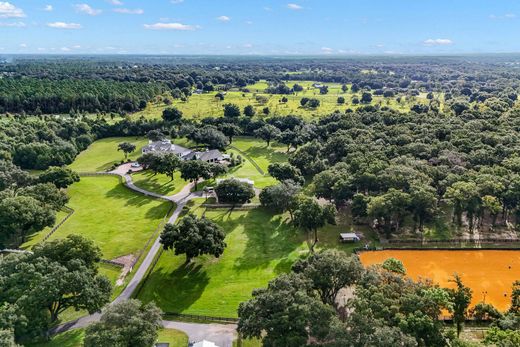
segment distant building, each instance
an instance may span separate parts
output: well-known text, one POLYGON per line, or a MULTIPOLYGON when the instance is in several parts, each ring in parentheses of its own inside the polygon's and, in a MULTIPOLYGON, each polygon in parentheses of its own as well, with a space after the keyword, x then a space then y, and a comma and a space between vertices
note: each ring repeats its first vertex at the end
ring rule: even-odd
POLYGON ((252 186, 254 186, 254 181, 246 178, 240 178, 230 177, 232 178, 221 179, 217 179, 216 182, 218 184, 223 181, 227 180, 231 180, 232 179, 241 182, 246 183, 252 186))
POLYGON ((313 86, 314 88, 318 88, 319 89, 323 87, 323 84, 318 83, 314 83, 313 86))
POLYGON ((194 151, 178 145, 172 144, 170 140, 160 140, 162 141, 149 142, 149 144, 143 147, 142 152, 143 154, 148 153, 173 153, 183 160, 199 160, 211 163, 217 163, 225 160, 229 156, 224 155, 218 150, 194 151))
POLYGON ((360 241, 360 237, 357 234, 353 233, 340 233, 340 242, 349 243, 355 243, 360 241))
POLYGON ((194 343, 192 347, 219 347, 214 343, 210 341, 204 340, 194 343))

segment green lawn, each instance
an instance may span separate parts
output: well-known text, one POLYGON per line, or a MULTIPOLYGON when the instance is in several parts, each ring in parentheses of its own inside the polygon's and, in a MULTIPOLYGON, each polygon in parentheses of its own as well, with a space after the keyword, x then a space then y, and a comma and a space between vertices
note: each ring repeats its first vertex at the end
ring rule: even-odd
POLYGON ((275 142, 271 143, 269 148, 264 140, 248 137, 238 137, 232 142, 231 146, 236 148, 255 161, 258 166, 266 173, 269 165, 270 164, 278 162, 287 162, 288 159, 286 151, 287 150, 286 146, 275 142))
POLYGON ((173 181, 165 175, 160 174, 154 175, 154 173, 150 171, 141 171, 143 172, 136 173, 132 175, 133 182, 136 186, 146 190, 160 194, 169 196, 174 195, 181 191, 184 186, 189 183, 182 179, 180 172, 175 172, 173 181))
MULTIPOLYGON (((83 342, 85 335, 85 329, 74 329, 54 336, 50 341, 43 343, 28 344, 27 347, 79 347, 83 346, 83 342)), ((180 331, 172 329, 163 329, 159 331, 158 342, 166 342, 170 344, 170 347, 188 347, 188 336, 184 333, 180 331)))
POLYGON ((79 234, 91 239, 102 249, 104 259, 112 259, 120 256, 137 253, 152 235, 171 207, 170 203, 160 201, 135 193, 122 185, 117 177, 108 176, 82 177, 80 182, 74 184, 67 190, 71 200, 68 205, 76 211, 49 239, 62 238, 70 234, 79 234))
MULTIPOLYGON (((263 287, 276 276, 289 270, 294 261, 308 253, 307 235, 287 224, 288 216, 274 215, 261 208, 243 211, 231 211, 227 209, 213 209, 205 210, 197 204, 192 209, 198 216, 203 214, 218 223, 225 230, 227 247, 223 255, 218 259, 208 256, 201 256, 185 266, 185 256, 175 256, 171 251, 163 253, 139 295, 139 299, 146 302, 154 301, 166 312, 170 312, 225 317, 236 317, 239 303, 250 298, 253 289, 263 287)), ((330 226, 321 231, 319 247, 333 247, 350 253, 355 246, 338 243, 338 232, 342 227, 330 226)))
POLYGON ((169 347, 187 347, 189 341, 188 337, 184 332, 172 329, 162 329, 159 333, 158 342, 163 343, 169 343, 169 347))
MULTIPOLYGON (((269 107, 271 115, 299 115, 307 119, 326 115, 338 110, 344 111, 348 108, 355 109, 361 106, 352 104, 353 97, 361 98, 361 92, 353 93, 350 89, 351 85, 348 85, 349 89, 345 94, 341 89, 341 84, 335 83, 321 83, 330 87, 327 95, 321 95, 319 89, 312 87, 313 81, 285 81, 286 85, 292 87, 296 82, 305 89, 293 95, 273 95, 264 93, 268 85, 265 81, 260 81, 255 84, 247 86, 250 92, 244 93, 235 88, 227 92, 223 101, 219 101, 215 96, 217 91, 198 95, 194 94, 185 102, 178 100, 173 100, 173 105, 166 105, 162 102, 149 104, 146 109, 133 115, 134 119, 143 116, 147 118, 159 118, 165 107, 174 106, 181 110, 186 118, 202 119, 208 116, 223 116, 223 104, 230 103, 236 104, 242 109, 248 105, 252 105, 255 109, 258 116, 264 117, 262 111, 264 107, 269 107), (301 107, 300 100, 304 97, 319 99, 321 103, 320 107, 313 109, 301 107), (268 101, 264 104, 257 102, 256 96, 264 96, 268 101), (337 100, 339 96, 345 97, 345 104, 338 104, 337 100), (285 96, 288 100, 287 104, 280 101, 285 96)), ((401 103, 397 102, 397 96, 390 98, 373 95, 372 105, 386 106, 401 111, 409 111, 411 106, 416 103, 429 104, 425 92, 416 97, 408 97, 401 95, 401 103)), ((436 93, 435 97, 443 103, 443 96, 436 93)))
POLYGON ((129 142, 135 144, 137 148, 134 152, 129 155, 130 159, 134 160, 141 155, 141 148, 148 143, 147 139, 140 137, 116 137, 98 140, 91 144, 88 149, 80 153, 75 160, 69 167, 78 172, 97 172, 109 170, 113 164, 121 162, 125 158, 123 152, 117 150, 118 144, 124 142, 129 142))

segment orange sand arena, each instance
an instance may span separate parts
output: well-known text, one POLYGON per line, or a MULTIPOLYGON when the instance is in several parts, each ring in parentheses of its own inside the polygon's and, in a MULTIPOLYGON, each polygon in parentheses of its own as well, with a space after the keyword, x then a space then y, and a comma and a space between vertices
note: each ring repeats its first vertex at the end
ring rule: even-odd
POLYGON ((473 291, 472 306, 481 301, 485 298, 485 302, 490 303, 501 310, 508 310, 510 303, 511 287, 513 282, 520 279, 520 251, 498 250, 386 250, 378 251, 364 252, 360 254, 360 259, 365 266, 381 263, 385 260, 392 257, 400 260, 404 264, 407 274, 415 280, 421 277, 431 279, 442 287, 453 287, 452 283, 448 282, 454 273, 458 273, 466 286, 470 287, 473 291))

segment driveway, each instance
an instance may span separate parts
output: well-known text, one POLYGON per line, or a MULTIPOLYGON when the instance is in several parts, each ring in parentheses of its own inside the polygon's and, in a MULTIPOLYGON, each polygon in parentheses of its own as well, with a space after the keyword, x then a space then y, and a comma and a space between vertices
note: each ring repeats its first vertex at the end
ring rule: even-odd
MULTIPOLYGON (((202 340, 214 341, 218 347, 232 347, 232 343, 236 336, 236 325, 190 323, 170 321, 163 321, 164 328, 169 328, 176 329, 184 332, 188 335, 190 342, 196 342, 202 340)), ((127 174, 128 170, 139 171, 139 169, 131 168, 131 162, 120 166, 108 174, 118 174, 123 177, 124 183, 128 188, 145 195, 170 201, 177 204, 177 206, 168 223, 174 223, 180 214, 185 204, 191 199, 202 197, 202 192, 197 192, 191 193, 191 184, 186 185, 178 194, 171 196, 165 196, 144 190, 134 185, 131 176, 127 174)), ((155 257, 161 246, 160 241, 160 235, 155 240, 150 250, 130 281, 126 287, 116 299, 111 304, 130 299, 137 286, 144 278, 155 257)), ((61 325, 56 327, 51 330, 51 334, 55 334, 67 331, 73 329, 84 328, 94 322, 99 321, 101 314, 95 313, 61 325)))

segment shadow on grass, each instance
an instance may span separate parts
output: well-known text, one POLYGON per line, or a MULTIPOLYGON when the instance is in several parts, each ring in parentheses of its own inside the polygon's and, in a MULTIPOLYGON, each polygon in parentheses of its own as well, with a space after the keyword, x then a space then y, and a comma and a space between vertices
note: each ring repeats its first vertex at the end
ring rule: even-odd
POLYGON ((265 158, 266 161, 270 163, 283 162, 287 162, 287 155, 284 153, 275 150, 265 145, 261 147, 257 146, 250 147, 243 152, 248 155, 255 160, 258 158, 265 158))
POLYGON ((138 180, 134 181, 135 185, 143 189, 163 195, 168 195, 175 191, 177 184, 181 184, 172 179, 171 181, 169 177, 165 183, 161 183, 158 179, 160 178, 152 172, 147 171, 142 173, 142 177, 139 177, 138 180))
POLYGON ((106 192, 106 197, 112 198, 123 199, 126 201, 126 205, 129 206, 142 207, 152 202, 153 199, 142 194, 133 191, 125 187, 120 183, 113 187, 113 188, 106 192))
POLYGON ((189 264, 182 264, 172 272, 153 271, 147 281, 146 290, 142 292, 141 299, 145 301, 150 301, 155 300, 157 304, 166 311, 177 313, 181 313, 190 308, 201 296, 209 282, 209 278, 206 272, 201 265, 193 262, 189 264))
POLYGON ((260 208, 256 208, 237 218, 230 218, 230 211, 223 211, 221 215, 213 219, 223 227, 226 232, 229 232, 243 224, 243 231, 247 237, 246 246, 244 251, 240 257, 235 260, 234 268, 238 271, 245 271, 256 268, 265 268, 269 267, 271 262, 279 260, 278 269, 288 269, 292 263, 292 260, 286 257, 298 248, 301 244, 304 238, 300 232, 286 223, 285 219, 281 216, 274 216, 267 210, 260 208))

